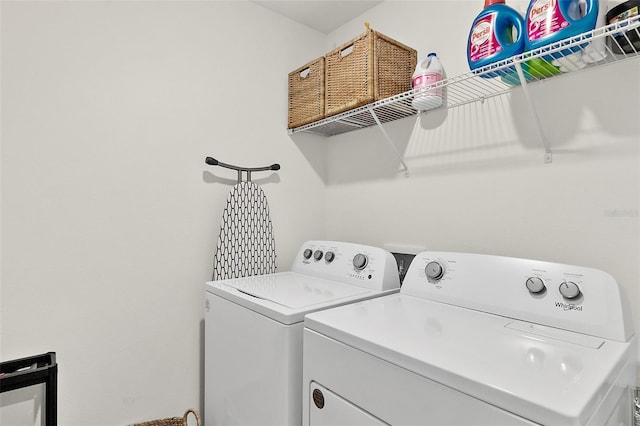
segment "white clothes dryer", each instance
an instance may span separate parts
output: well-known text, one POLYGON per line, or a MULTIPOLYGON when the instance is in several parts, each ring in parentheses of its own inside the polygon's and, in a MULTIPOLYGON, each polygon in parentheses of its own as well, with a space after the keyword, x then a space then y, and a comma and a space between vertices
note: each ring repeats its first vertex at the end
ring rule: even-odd
POLYGON ((300 425, 302 421, 302 340, 304 315, 311 312, 398 292, 400 287, 397 265, 392 254, 380 248, 350 243, 329 241, 308 241, 302 245, 290 271, 250 277, 208 282, 205 286, 205 406, 204 418, 206 425, 300 425))
POLYGON ((365 425, 380 424, 403 425, 631 425, 636 372, 635 339, 630 310, 622 290, 610 274, 594 269, 539 261, 463 253, 423 252, 415 257, 407 273, 400 293, 310 314, 304 320, 303 425, 365 425))

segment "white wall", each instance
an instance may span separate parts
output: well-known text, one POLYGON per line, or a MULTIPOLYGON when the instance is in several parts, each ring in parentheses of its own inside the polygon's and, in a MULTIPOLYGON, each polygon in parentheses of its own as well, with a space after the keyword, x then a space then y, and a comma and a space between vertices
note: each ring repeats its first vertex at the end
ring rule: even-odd
MULTIPOLYGON (((635 328, 640 331, 640 157, 638 112, 640 108, 640 61, 634 60, 529 86, 553 152, 553 164, 543 163, 543 151, 521 90, 480 103, 403 120, 384 125, 408 164, 409 174, 399 173, 399 164, 377 127, 329 138, 327 206, 327 237, 361 241, 370 244, 401 243, 436 250, 466 251, 529 258, 594 267, 610 272, 626 290, 634 312, 635 328)), ((449 77, 468 72, 465 47, 471 22, 482 7, 482 1, 387 1, 330 35, 327 49, 340 44, 362 32, 364 20, 369 20, 373 28, 417 49, 421 57, 432 51, 437 52, 449 77)), ((509 4, 524 11, 527 3, 513 0, 509 4)))
POLYGON ((287 73, 324 52, 325 36, 247 2, 1 2, 2 100, 2 188, 1 360, 7 360, 56 350, 59 364, 59 425, 116 425, 182 414, 187 407, 201 408, 203 283, 211 278, 213 253, 226 197, 236 178, 236 172, 204 165, 204 158, 211 155, 226 163, 254 166, 281 163, 280 172, 254 174, 269 198, 280 269, 287 269, 302 240, 324 236, 324 146, 313 143, 294 145, 287 135, 287 73))

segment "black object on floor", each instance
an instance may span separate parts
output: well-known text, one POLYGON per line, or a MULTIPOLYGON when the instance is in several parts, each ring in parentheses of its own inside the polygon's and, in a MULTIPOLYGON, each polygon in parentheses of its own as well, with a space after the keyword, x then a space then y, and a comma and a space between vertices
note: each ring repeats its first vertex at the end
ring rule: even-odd
POLYGON ((43 383, 45 384, 45 424, 48 426, 57 426, 57 372, 58 370, 55 351, 47 353, 0 363, 0 392, 5 392, 14 390, 43 383))

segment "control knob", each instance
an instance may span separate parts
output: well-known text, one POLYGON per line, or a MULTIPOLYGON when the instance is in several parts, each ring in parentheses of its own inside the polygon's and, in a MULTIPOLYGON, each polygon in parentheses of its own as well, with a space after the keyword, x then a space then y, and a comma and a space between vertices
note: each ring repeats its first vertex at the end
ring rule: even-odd
POLYGON ((330 263, 335 259, 335 255, 334 252, 330 251, 329 251, 325 253, 325 260, 329 263, 330 263))
POLYGON ((357 254, 354 257, 352 262, 355 269, 358 270, 363 270, 366 266, 368 262, 368 259, 366 255, 362 254, 357 254))
POLYGON ((425 273, 428 279, 437 281, 443 277, 445 270, 443 266, 439 262, 435 261, 431 261, 426 265, 425 269, 425 273))
POLYGON ((544 282, 541 278, 537 277, 529 277, 526 281, 526 286, 529 292, 533 294, 537 294, 541 293, 545 290, 545 286, 544 282))
POLYGON ((581 291, 577 284, 571 281, 566 281, 559 285, 559 290, 562 296, 567 299, 574 299, 581 295, 581 291))
POLYGON ((321 260, 323 256, 323 252, 320 250, 316 250, 313 255, 315 260, 317 261, 321 260))
POLYGON ((310 259, 312 255, 312 250, 310 249, 305 249, 303 253, 303 257, 306 259, 310 259))

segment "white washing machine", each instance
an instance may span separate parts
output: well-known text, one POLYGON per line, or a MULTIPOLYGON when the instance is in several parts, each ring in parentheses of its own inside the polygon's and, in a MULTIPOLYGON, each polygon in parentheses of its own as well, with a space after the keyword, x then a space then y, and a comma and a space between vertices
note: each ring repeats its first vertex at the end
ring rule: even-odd
POLYGON ((259 276, 208 282, 205 287, 205 425, 300 425, 302 421, 302 340, 304 315, 318 310, 399 292, 399 276, 395 258, 387 251, 380 248, 349 243, 326 241, 308 241, 302 245, 290 271, 259 276))
POLYGON ((400 293, 308 315, 304 321, 303 425, 364 425, 381 424, 404 425, 632 425, 632 390, 636 384, 635 340, 630 310, 625 297, 614 278, 604 272, 590 268, 495 256, 437 252, 423 252, 416 256, 407 273, 400 293))

